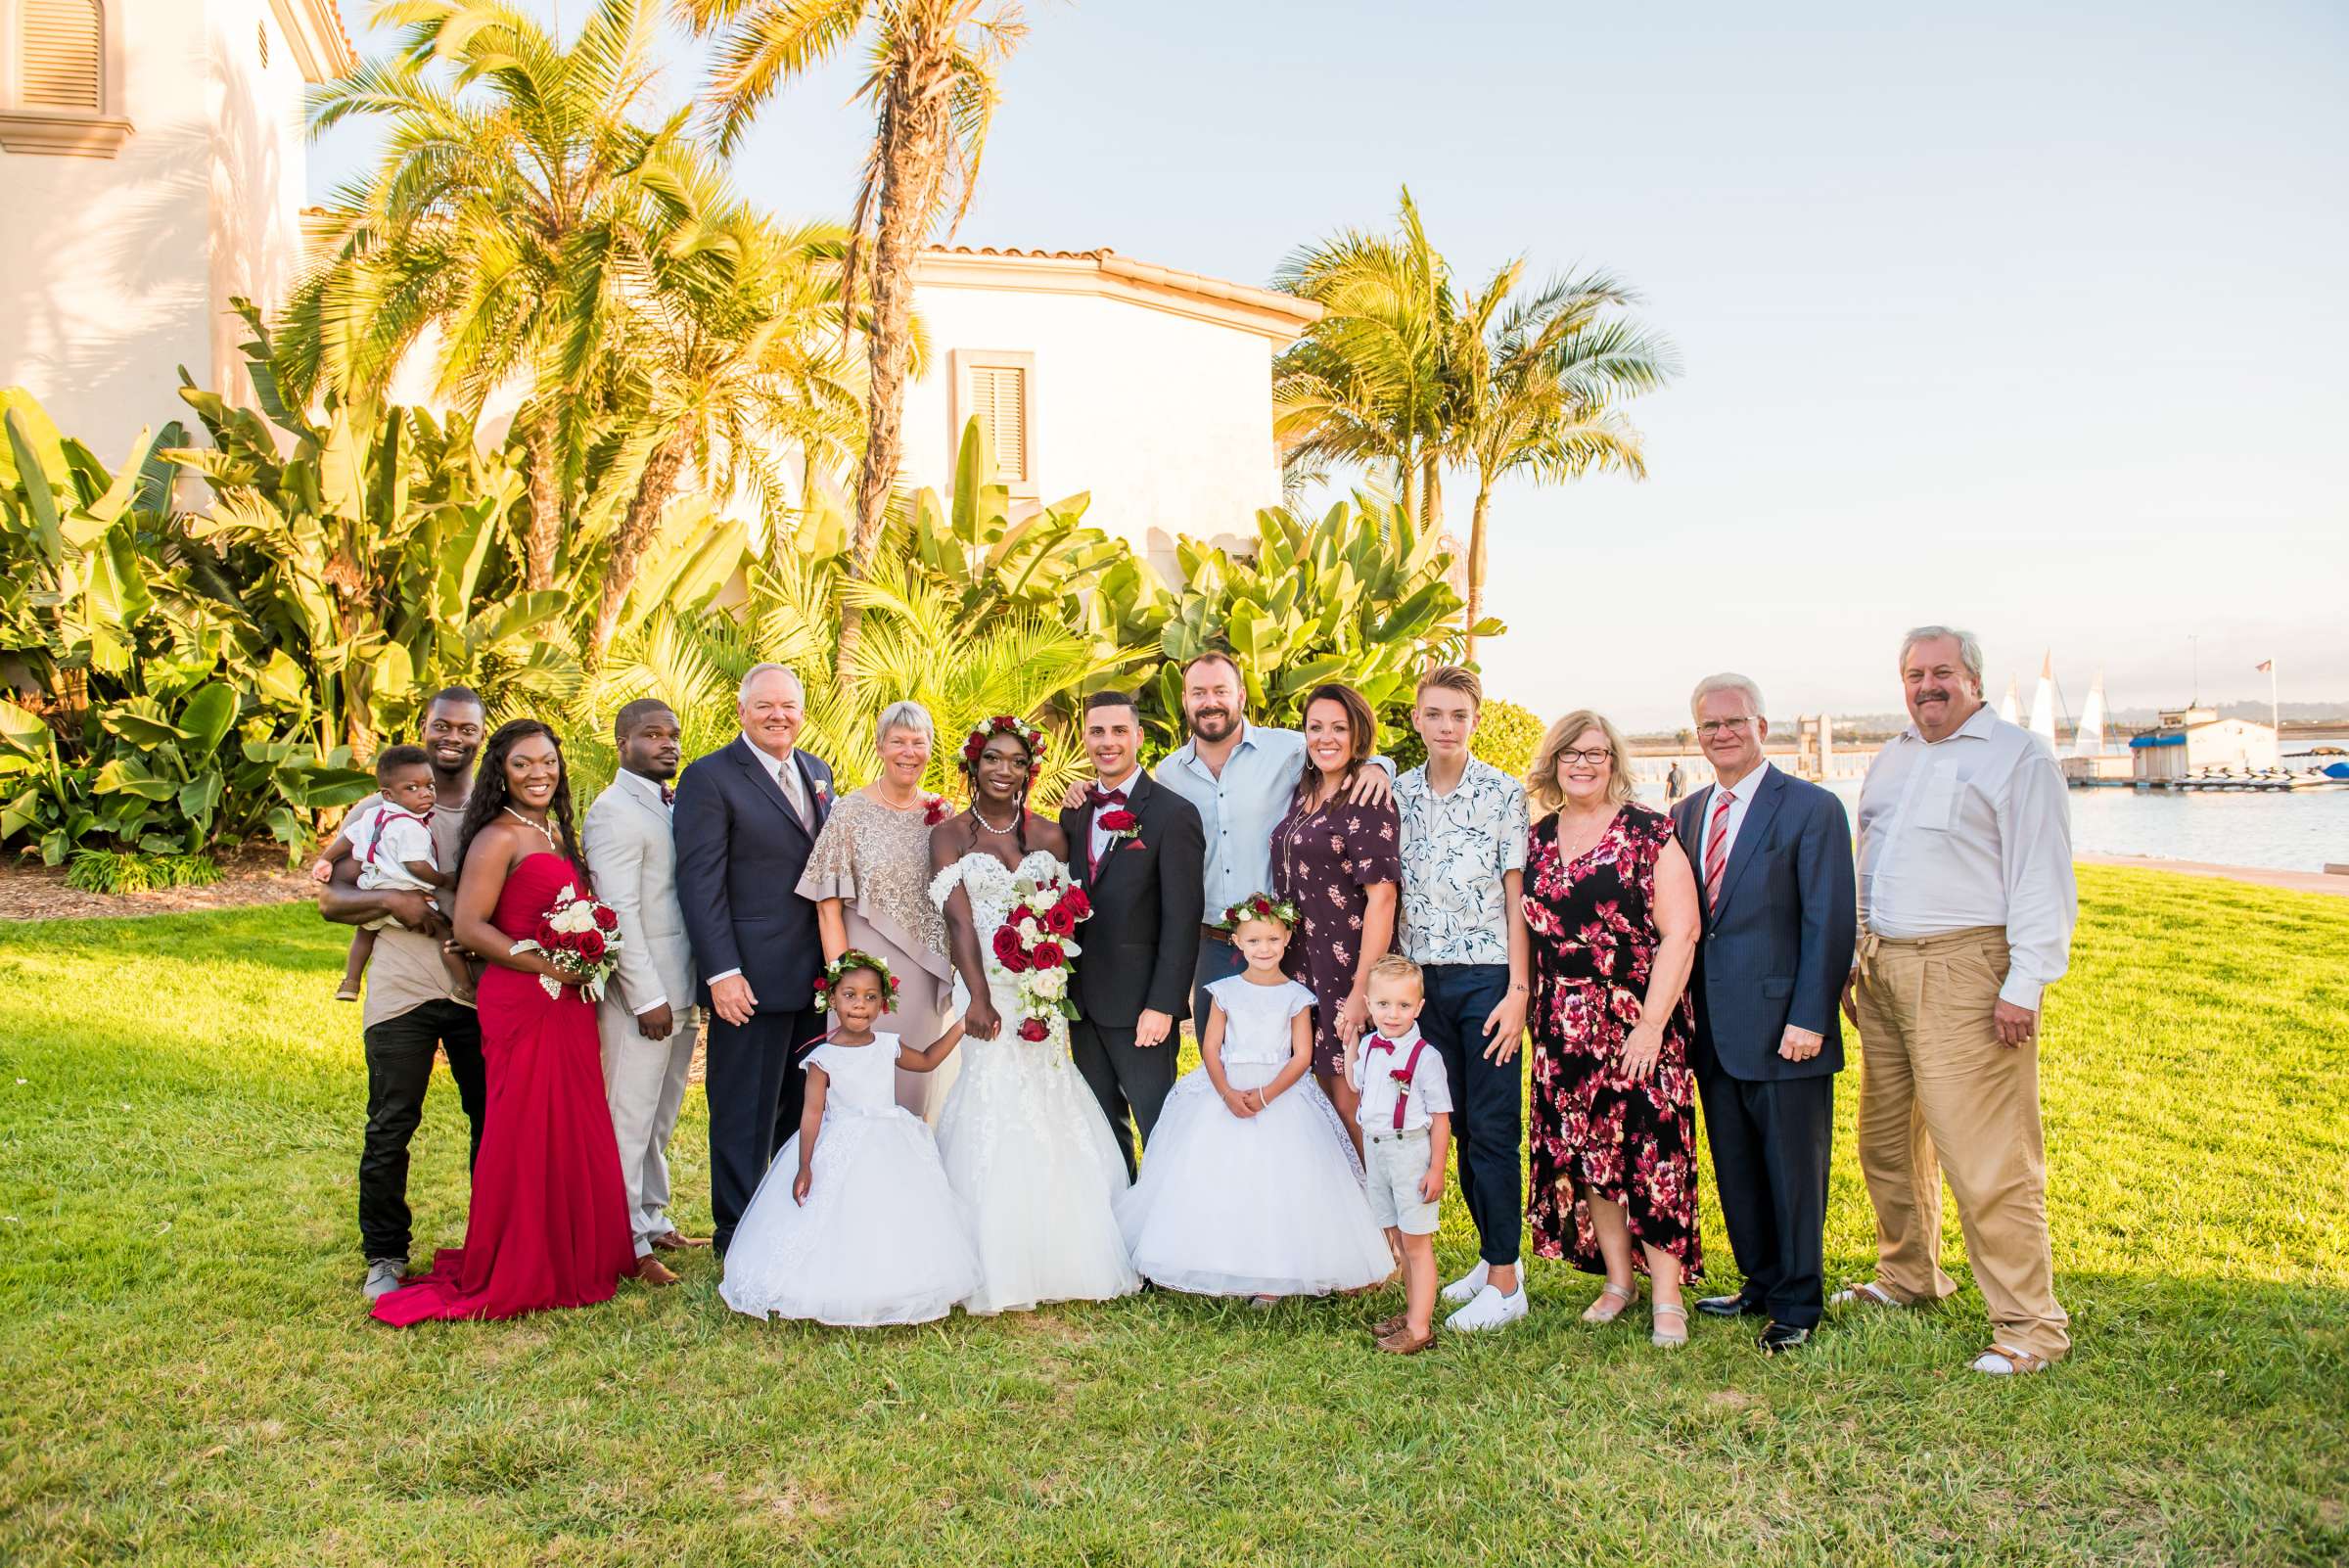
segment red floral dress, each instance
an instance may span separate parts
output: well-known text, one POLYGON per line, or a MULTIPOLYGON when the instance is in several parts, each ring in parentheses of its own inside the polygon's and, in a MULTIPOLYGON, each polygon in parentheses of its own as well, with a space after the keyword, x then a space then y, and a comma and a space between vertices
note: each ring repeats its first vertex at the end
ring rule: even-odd
POLYGON ((1271 841, 1273 894, 1298 905, 1302 924, 1292 937, 1283 964, 1285 972, 1311 989, 1316 999, 1313 1069, 1317 1075, 1334 1076, 1342 1070, 1344 1044, 1337 1028, 1338 1013, 1353 987, 1359 963, 1369 886, 1401 883, 1401 822, 1394 805, 1356 806, 1341 795, 1319 808, 1310 808, 1302 793, 1275 829, 1271 841))
POLYGON ((1689 1280, 1701 1275, 1693 1110, 1694 1081, 1687 1059, 1693 1013, 1685 992, 1667 1022, 1656 1073, 1641 1082, 1620 1073, 1622 1047, 1639 1016, 1660 938, 1652 914, 1656 862, 1674 836, 1667 814, 1627 803, 1594 847, 1569 863, 1560 855, 1555 813, 1535 824, 1530 835, 1524 897, 1533 962, 1530 1223, 1538 1256, 1569 1259, 1584 1271, 1605 1272, 1585 1196, 1593 1193, 1626 1208, 1637 1270, 1646 1270, 1640 1243, 1676 1256, 1689 1280))

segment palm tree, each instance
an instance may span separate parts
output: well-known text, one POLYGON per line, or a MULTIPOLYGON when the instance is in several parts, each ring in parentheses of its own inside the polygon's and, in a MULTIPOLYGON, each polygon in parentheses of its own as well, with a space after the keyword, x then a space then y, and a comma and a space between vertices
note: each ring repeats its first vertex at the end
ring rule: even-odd
POLYGON ((635 477, 623 510, 613 527, 586 646, 589 665, 599 664, 614 637, 643 558, 661 529, 667 507, 688 478, 719 498, 746 491, 757 495, 772 528, 789 511, 788 484, 775 460, 777 449, 796 446, 809 464, 838 465, 862 428, 861 402, 853 367, 828 329, 837 311, 843 231, 834 225, 778 226, 740 204, 711 170, 701 170, 693 183, 662 189, 668 237, 647 252, 645 277, 602 334, 603 387, 630 460, 617 466, 635 477))
POLYGON ((1615 406, 1620 400, 1663 386, 1678 371, 1677 352, 1667 341, 1618 317, 1637 297, 1603 272, 1550 281, 1532 299, 1512 300, 1525 268, 1521 258, 1500 268, 1451 321, 1445 350, 1445 396, 1436 421, 1443 434, 1435 459, 1469 465, 1476 475, 1467 566, 1468 657, 1473 657, 1487 573, 1488 520, 1492 489, 1502 477, 1522 473, 1542 484, 1563 484, 1595 469, 1645 475, 1640 437, 1615 406))
MULTIPOLYGON (((857 95, 875 111, 875 129, 851 220, 842 299, 858 301, 864 274, 870 272, 866 438, 856 490, 851 555, 852 576, 869 576, 900 459, 902 399, 913 348, 912 300, 917 254, 951 208, 948 235, 969 207, 999 90, 998 70, 1026 32, 1016 0, 672 0, 694 30, 717 35, 710 100, 720 151, 732 150, 760 107, 789 78, 803 75, 864 33, 872 66, 857 95)), ((864 607, 852 597, 845 607, 840 632, 845 678, 853 680, 864 607)))
MULTIPOLYGON (((737 684, 753 664, 772 659, 791 665, 806 688, 808 720, 802 742, 827 758, 844 777, 872 777, 879 771, 873 725, 887 703, 905 697, 924 703, 942 728, 927 785, 959 797, 953 726, 982 715, 1011 713, 1052 725, 1086 687, 1133 664, 1142 650, 1105 648, 1091 634, 1033 609, 994 607, 976 617, 961 606, 950 587, 903 560, 883 560, 869 579, 851 579, 843 557, 796 549, 753 567, 739 617, 653 615, 579 691, 571 728, 576 735, 606 736, 612 712, 634 696, 663 694, 683 717, 691 750, 720 746, 734 727, 737 684), (868 630, 849 668, 831 631, 852 597, 863 604, 868 630)), ((1055 745, 1033 798, 1052 802, 1087 767, 1080 746, 1055 745)))
POLYGON ((304 398, 325 379, 350 400, 374 400, 429 326, 440 329, 439 394, 474 412, 495 389, 521 379, 533 393, 518 418, 527 441, 530 520, 523 542, 525 581, 533 589, 554 585, 571 493, 591 438, 577 382, 610 319, 644 282, 661 240, 656 183, 688 184, 700 154, 686 135, 687 113, 640 124, 657 73, 659 0, 597 0, 569 48, 519 7, 494 0, 381 0, 373 20, 405 29, 398 51, 316 91, 309 109, 313 135, 359 115, 388 120, 385 150, 372 172, 337 194, 325 226, 326 257, 297 288, 283 323, 292 393, 304 398))
POLYGON ((1275 363, 1275 432, 1289 464, 1307 467, 1335 462, 1393 472, 1397 501, 1423 533, 1440 526, 1440 470, 1446 434, 1438 422, 1446 397, 1444 357, 1456 308, 1448 263, 1432 247, 1407 187, 1400 195, 1397 232, 1373 235, 1351 229, 1292 254, 1276 274, 1273 286, 1323 305, 1325 315, 1275 363))

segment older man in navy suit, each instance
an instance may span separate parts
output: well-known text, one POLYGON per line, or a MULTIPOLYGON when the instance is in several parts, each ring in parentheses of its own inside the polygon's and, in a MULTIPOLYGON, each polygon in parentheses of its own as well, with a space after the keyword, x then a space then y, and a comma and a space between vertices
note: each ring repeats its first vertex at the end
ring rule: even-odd
POLYGON ((1697 733, 1716 779, 1681 802, 1674 813, 1677 835, 1702 885, 1703 925, 1691 987, 1697 1012, 1694 1062, 1726 1227, 1744 1284, 1737 1294, 1699 1300, 1698 1310, 1717 1316, 1756 1315, 1769 1320, 1757 1343, 1771 1355, 1805 1344, 1823 1310, 1823 1232, 1833 1123, 1833 1076, 1844 1064, 1837 1003, 1856 945, 1853 851, 1846 812, 1833 794, 1773 768, 1762 752, 1768 729, 1760 688, 1745 676, 1724 673, 1700 681, 1691 699, 1697 733))
POLYGON ((705 1004, 711 1012, 705 1082, 709 1107, 714 1244, 721 1255, 777 1148, 797 1128, 805 1093, 797 1058, 824 1027, 811 1002, 823 960, 814 903, 795 893, 833 801, 833 778, 825 762, 795 747, 805 719, 805 691, 791 669, 761 663, 746 674, 737 697, 741 736, 686 767, 675 792, 673 823, 676 892, 705 1004))

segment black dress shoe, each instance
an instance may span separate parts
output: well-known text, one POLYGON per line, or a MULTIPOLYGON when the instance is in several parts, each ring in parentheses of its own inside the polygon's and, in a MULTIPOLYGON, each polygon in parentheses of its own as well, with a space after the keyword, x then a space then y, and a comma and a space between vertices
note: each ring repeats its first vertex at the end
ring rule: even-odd
POLYGON ((1773 1320, 1758 1337, 1757 1345, 1764 1354, 1773 1356, 1796 1349, 1806 1344, 1811 1336, 1810 1328, 1794 1326, 1773 1320))
POLYGON ((1694 1303, 1697 1311, 1708 1315, 1720 1317, 1733 1317, 1743 1315, 1762 1315, 1766 1310, 1759 1301, 1740 1292, 1735 1294, 1701 1298, 1694 1303))

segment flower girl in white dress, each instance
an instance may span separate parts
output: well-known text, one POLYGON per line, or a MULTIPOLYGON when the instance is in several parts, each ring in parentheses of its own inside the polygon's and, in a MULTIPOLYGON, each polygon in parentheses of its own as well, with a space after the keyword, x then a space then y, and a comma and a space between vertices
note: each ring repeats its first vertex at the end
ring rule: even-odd
POLYGON ((1270 1298, 1369 1287, 1389 1278, 1395 1262, 1364 1192, 1362 1171, 1342 1119, 1311 1076, 1313 993, 1279 968, 1297 912, 1259 894, 1225 912, 1248 969, 1208 987, 1213 1003, 1201 1033, 1202 1065, 1178 1081, 1167 1097, 1136 1184, 1119 1200, 1118 1215, 1140 1275, 1163 1287, 1199 1294, 1270 1298))
POLYGON ((882 960, 852 949, 827 966, 816 1001, 839 1021, 801 1065, 809 1077, 801 1129, 777 1155, 736 1229, 726 1256, 719 1295, 736 1312, 856 1326, 925 1322, 941 1317, 980 1287, 981 1274, 964 1211, 950 1190, 929 1128, 896 1102, 897 1071, 931 1072, 951 1053, 963 1033, 958 1024, 927 1048, 915 1049, 871 1026, 889 1007, 897 983, 882 960))

